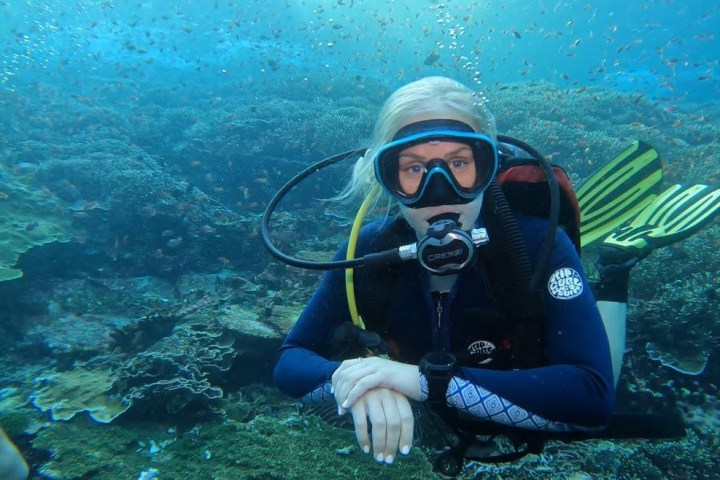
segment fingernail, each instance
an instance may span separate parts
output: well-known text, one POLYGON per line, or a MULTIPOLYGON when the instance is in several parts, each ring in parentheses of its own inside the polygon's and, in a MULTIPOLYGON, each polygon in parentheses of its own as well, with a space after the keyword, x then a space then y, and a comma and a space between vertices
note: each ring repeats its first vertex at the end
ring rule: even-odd
POLYGON ((405 455, 409 454, 410 448, 410 447, 406 445, 402 447, 401 450, 400 450, 403 455, 405 455))
POLYGON ((384 455, 381 453, 380 453, 376 456, 376 460, 379 462, 383 462, 384 458, 384 455))
POLYGON ((385 463, 388 464, 392 464, 394 459, 393 455, 388 455, 385 459, 385 463))
POLYGON ((364 445, 362 448, 363 452, 367 454, 368 453, 370 452, 370 447, 368 445, 364 445))
POLYGON ((333 394, 334 394, 334 386, 331 385, 330 389, 330 393, 333 394))
POLYGON ((346 399, 342 404, 341 407, 347 409, 348 407, 348 403, 346 399))
POLYGON ((343 410, 341 406, 338 406, 338 416, 342 416, 343 414, 343 410))

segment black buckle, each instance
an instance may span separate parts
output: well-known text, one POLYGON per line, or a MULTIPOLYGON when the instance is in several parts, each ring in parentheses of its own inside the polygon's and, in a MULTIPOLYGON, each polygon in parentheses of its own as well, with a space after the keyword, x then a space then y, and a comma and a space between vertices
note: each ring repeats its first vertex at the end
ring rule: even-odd
POLYGON ((493 464, 513 462, 529 454, 539 454, 543 451, 546 441, 542 433, 534 431, 528 431, 512 430, 500 435, 480 436, 474 433, 461 432, 459 442, 454 446, 448 448, 434 461, 434 469, 444 475, 454 477, 460 474, 466 461, 475 461, 493 464), (513 447, 512 451, 498 452, 498 445, 496 441, 498 437, 508 438, 513 447))

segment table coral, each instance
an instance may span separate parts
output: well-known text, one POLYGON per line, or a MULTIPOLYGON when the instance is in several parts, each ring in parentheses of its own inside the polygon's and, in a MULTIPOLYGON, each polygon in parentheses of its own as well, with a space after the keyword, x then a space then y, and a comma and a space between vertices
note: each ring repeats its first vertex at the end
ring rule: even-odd
POLYGON ((64 212, 50 193, 33 185, 33 179, 29 175, 19 176, 15 175, 0 166, 0 282, 20 278, 24 273, 16 266, 19 256, 34 247, 57 241, 62 242, 69 241, 72 236, 68 220, 63 216, 64 212))
POLYGON ((78 368, 61 372, 53 371, 35 379, 38 387, 33 397, 33 404, 42 411, 49 411, 53 420, 69 420, 79 413, 86 412, 96 421, 102 423, 109 423, 129 408, 131 404, 124 399, 112 395, 110 391, 115 381, 115 377, 111 371, 103 368, 78 368))

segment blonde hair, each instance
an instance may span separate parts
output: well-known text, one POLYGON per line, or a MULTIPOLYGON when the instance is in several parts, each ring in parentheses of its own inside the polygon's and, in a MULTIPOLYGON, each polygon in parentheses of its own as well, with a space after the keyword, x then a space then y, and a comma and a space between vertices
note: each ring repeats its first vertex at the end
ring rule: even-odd
MULTIPOLYGON (((378 183, 374 171, 374 160, 375 152, 390 141, 401 128, 413 122, 431 119, 453 119, 465 122, 477 132, 496 138, 495 119, 471 89, 456 81, 446 77, 434 76, 420 79, 398 89, 386 100, 378 116, 369 146, 364 155, 358 159, 354 166, 352 177, 343 190, 334 200, 351 201, 366 197, 378 183)), ((373 200, 373 206, 377 206, 383 198, 387 199, 383 203, 389 209, 394 202, 381 188, 373 200)))

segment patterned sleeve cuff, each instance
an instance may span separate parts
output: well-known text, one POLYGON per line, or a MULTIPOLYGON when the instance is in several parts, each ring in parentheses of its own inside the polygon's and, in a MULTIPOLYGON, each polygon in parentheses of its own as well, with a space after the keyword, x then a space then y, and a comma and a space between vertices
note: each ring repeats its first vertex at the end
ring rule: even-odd
POLYGON ((334 402, 335 400, 334 396, 331 392, 332 383, 328 381, 319 386, 315 389, 309 393, 302 397, 302 401, 306 403, 323 403, 334 402))
POLYGON ((548 431, 580 431, 592 430, 582 426, 548 420, 543 417, 536 415, 481 387, 461 378, 453 377, 449 384, 447 401, 449 405, 479 418, 510 426, 533 430, 548 431))
POLYGON ((425 401, 428 399, 429 395, 429 387, 427 379, 425 375, 421 373, 420 373, 419 377, 420 385, 420 390, 421 396, 420 401, 425 401))

